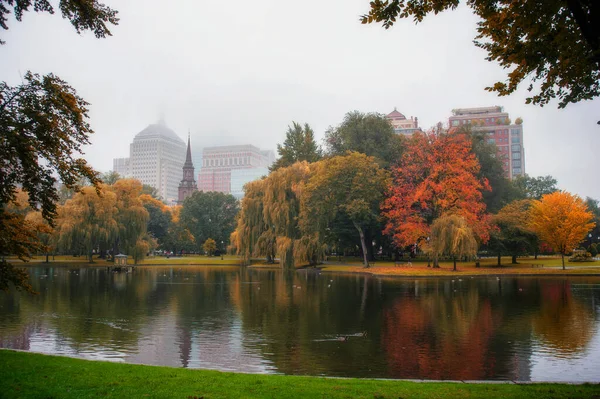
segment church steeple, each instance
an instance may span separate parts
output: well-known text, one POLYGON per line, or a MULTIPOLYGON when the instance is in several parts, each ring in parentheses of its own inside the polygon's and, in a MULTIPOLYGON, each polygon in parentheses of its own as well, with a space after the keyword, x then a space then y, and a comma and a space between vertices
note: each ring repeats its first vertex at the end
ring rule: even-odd
POLYGON ((188 131, 188 141, 187 146, 186 159, 182 169, 183 169, 183 178, 179 185, 178 200, 178 204, 182 204, 185 198, 189 197, 197 190, 197 186, 194 177, 194 168, 191 155, 190 133, 188 131))

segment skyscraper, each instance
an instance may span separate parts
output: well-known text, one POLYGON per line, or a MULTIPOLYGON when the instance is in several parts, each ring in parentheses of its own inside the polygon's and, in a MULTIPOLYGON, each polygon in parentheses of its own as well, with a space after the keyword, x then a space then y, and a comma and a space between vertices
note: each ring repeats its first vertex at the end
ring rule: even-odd
POLYGON ((115 166, 128 164, 129 176, 155 188, 166 203, 175 203, 178 198, 178 185, 180 180, 182 168, 186 157, 186 146, 184 141, 165 125, 163 121, 156 124, 151 124, 135 136, 130 146, 130 157, 117 159, 113 162, 115 166))
POLYGON ((190 138, 188 134, 188 141, 187 146, 186 159, 182 169, 183 169, 183 178, 180 182, 178 189, 178 204, 182 204, 185 199, 190 196, 197 191, 197 187, 196 182, 194 178, 194 168, 191 153, 190 138))
POLYGON ((453 115, 449 119, 449 124, 451 128, 458 128, 464 126, 470 126, 472 131, 485 133, 488 142, 496 145, 498 149, 498 156, 501 160, 506 177, 512 179, 525 174, 525 161, 523 141, 523 131, 522 120, 518 118, 512 123, 507 112, 504 112, 502 107, 498 106, 488 107, 453 109, 453 115))

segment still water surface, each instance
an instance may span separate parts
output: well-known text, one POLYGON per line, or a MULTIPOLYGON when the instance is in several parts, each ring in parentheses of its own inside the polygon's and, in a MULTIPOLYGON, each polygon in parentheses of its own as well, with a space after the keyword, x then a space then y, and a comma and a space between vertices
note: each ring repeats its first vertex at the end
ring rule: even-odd
POLYGON ((113 361, 246 372, 361 377, 473 380, 600 381, 600 277, 557 278, 501 278, 387 279, 337 275, 308 271, 289 273, 242 268, 182 267, 157 267, 139 268, 131 273, 114 273, 102 268, 29 268, 37 296, 0 292, 0 347, 113 361))

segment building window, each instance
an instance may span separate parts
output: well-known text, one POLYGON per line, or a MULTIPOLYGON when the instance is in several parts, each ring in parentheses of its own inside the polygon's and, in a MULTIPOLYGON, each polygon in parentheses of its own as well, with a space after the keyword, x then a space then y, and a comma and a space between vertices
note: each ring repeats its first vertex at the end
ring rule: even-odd
POLYGON ((517 129, 511 129, 511 135, 515 136, 519 136, 520 134, 520 129, 516 128, 517 129))
POLYGON ((521 153, 519 152, 516 152, 512 153, 512 159, 515 160, 520 160, 521 158, 521 153))
POLYGON ((521 166, 521 161, 519 160, 515 160, 512 162, 512 166, 515 168, 517 167, 520 168, 521 166))
POLYGON ((453 120, 452 122, 452 126, 456 126, 455 127, 459 125, 459 120, 453 120))
POLYGON ((517 174, 521 174, 522 172, 521 173, 521 168, 513 168, 513 175, 517 174))
POLYGON ((512 151, 520 151, 521 149, 521 148, 519 144, 513 144, 511 147, 512 151))
POLYGON ((516 136, 512 136, 514 137, 511 137, 511 142, 514 143, 520 143, 520 137, 516 136))
POLYGON ((487 143, 493 144, 497 143, 496 142, 494 138, 491 138, 487 140, 489 142, 487 143))

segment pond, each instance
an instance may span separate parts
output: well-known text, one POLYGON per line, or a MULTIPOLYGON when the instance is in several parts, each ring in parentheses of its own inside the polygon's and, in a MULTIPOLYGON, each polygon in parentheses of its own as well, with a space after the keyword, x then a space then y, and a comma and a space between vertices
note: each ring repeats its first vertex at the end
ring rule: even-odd
POLYGON ((237 267, 174 267, 141 267, 129 273, 111 272, 104 268, 33 267, 29 269, 33 285, 39 295, 0 292, 0 347, 112 361, 257 373, 415 379, 557 381, 600 381, 600 277, 514 277, 414 279, 406 278, 384 279, 354 275, 327 274, 312 270, 288 273, 237 267))

